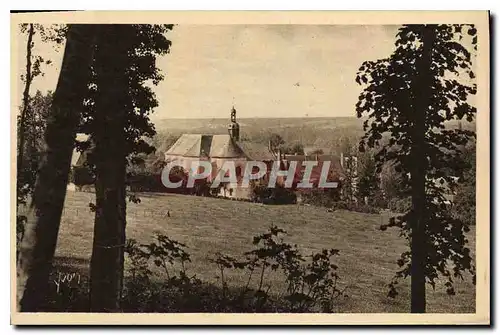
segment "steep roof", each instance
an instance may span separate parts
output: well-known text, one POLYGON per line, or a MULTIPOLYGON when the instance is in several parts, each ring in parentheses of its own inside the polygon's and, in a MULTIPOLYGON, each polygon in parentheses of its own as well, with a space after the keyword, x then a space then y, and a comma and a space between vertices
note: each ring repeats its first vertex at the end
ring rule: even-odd
POLYGON ((255 143, 247 141, 238 141, 237 144, 241 149, 244 153, 247 158, 251 160, 269 161, 277 159, 269 150, 267 146, 259 143, 255 143))
POLYGON ((332 171, 335 178, 343 178, 344 174, 340 159, 338 156, 334 155, 285 155, 285 160, 289 162, 293 161, 297 161, 297 172, 298 170, 301 178, 302 174, 305 167, 302 164, 303 161, 317 161, 317 164, 313 167, 311 176, 311 180, 315 179, 319 179, 320 173, 323 167, 323 162, 330 161, 329 171, 332 171))
POLYGON ((183 134, 170 148, 165 154, 172 155, 177 155, 187 157, 200 157, 207 154, 211 145, 212 137, 210 136, 199 134, 183 134))
POLYGON ((233 158, 244 157, 244 154, 242 150, 232 139, 229 135, 212 135, 212 142, 210 150, 210 157, 219 158, 233 158))

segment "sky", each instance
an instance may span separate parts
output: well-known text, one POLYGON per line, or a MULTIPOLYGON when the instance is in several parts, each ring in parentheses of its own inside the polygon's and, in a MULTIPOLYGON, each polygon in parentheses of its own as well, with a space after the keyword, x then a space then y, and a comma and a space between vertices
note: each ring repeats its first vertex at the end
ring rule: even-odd
MULTIPOLYGON (((154 88, 159 104, 151 119, 176 118, 229 118, 230 109, 234 105, 240 118, 253 117, 323 117, 355 116, 354 110, 361 88, 355 82, 356 72, 363 61, 384 58, 392 54, 397 26, 325 25, 177 25, 166 35, 172 43, 169 55, 158 58, 157 65, 165 76, 164 81, 154 88)), ((35 52, 53 61, 52 65, 44 67, 45 76, 35 79, 31 93, 55 89, 64 47, 56 51, 52 47, 42 46, 35 38, 35 52)), ((21 38, 18 44, 19 68, 24 68, 25 47, 21 38)))

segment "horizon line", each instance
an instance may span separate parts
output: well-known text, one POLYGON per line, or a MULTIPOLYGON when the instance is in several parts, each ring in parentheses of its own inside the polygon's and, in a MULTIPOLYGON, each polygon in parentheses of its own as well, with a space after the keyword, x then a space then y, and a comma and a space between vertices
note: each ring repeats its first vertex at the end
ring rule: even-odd
MULTIPOLYGON (((296 116, 278 117, 256 116, 254 117, 237 117, 237 119, 282 119, 303 118, 309 118, 313 119, 324 118, 358 118, 355 116, 296 116)), ((179 120, 186 119, 196 120, 203 119, 220 119, 222 120, 227 119, 231 119, 228 117, 161 117, 156 120, 175 119, 179 120)))

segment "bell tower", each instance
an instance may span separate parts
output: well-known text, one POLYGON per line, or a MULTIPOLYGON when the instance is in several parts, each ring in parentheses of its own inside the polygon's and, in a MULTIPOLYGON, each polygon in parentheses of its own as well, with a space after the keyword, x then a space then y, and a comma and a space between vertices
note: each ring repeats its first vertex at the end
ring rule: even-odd
POLYGON ((228 132, 231 138, 237 141, 239 141, 239 125, 236 121, 236 111, 234 107, 234 105, 231 110, 231 122, 228 126, 228 132))

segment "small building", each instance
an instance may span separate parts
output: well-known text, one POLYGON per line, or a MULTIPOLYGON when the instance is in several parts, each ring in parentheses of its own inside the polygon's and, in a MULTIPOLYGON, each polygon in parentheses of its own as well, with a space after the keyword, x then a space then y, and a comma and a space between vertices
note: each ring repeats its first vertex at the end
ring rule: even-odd
POLYGON ((329 169, 328 170, 325 181, 328 182, 335 182, 339 183, 343 177, 343 169, 340 157, 333 155, 292 155, 285 155, 281 158, 284 163, 284 168, 287 170, 292 162, 296 162, 296 182, 300 182, 305 172, 306 167, 302 164, 306 161, 313 162, 316 164, 312 167, 311 176, 309 180, 315 188, 319 187, 322 172, 324 167, 329 169), (326 167, 327 161, 330 166, 326 167))
POLYGON ((250 198, 250 191, 248 187, 241 187, 243 174, 248 161, 258 161, 265 162, 270 166, 277 158, 268 146, 253 142, 240 140, 240 127, 236 120, 236 111, 233 106, 231 113, 231 122, 228 126, 228 134, 213 135, 211 134, 183 134, 170 148, 165 154, 165 160, 166 164, 174 162, 179 166, 183 167, 184 171, 189 171, 193 163, 199 161, 209 161, 212 166, 212 175, 207 179, 212 180, 219 174, 221 169, 226 161, 234 161, 237 180, 237 184, 227 184, 221 190, 220 195, 233 198, 241 198, 246 199, 250 198))
POLYGON ((323 155, 317 154, 315 155, 283 155, 282 160, 284 164, 283 168, 288 169, 293 162, 296 162, 296 169, 293 187, 296 191, 297 198, 297 202, 302 203, 304 196, 313 192, 321 191, 331 194, 332 189, 322 187, 321 182, 326 182, 334 184, 338 194, 340 195, 341 182, 344 177, 343 170, 340 157, 333 155, 323 155), (306 168, 303 164, 306 161, 315 163, 311 170, 309 181, 313 186, 310 188, 299 188, 297 187, 303 180, 306 168), (322 180, 323 168, 327 169, 325 175, 322 180), (329 163, 329 166, 324 165, 329 163))
MULTIPOLYGON (((262 177, 262 182, 266 185, 275 162, 279 162, 280 170, 288 170, 294 160, 296 168, 291 189, 295 191, 297 186, 302 180, 305 169, 303 162, 308 161, 313 161, 317 163, 312 170, 310 181, 316 189, 321 188, 320 181, 321 175, 325 162, 331 162, 328 171, 326 181, 331 183, 336 182, 339 188, 342 175, 342 165, 341 158, 331 155, 318 154, 312 155, 292 155, 282 154, 280 150, 273 150, 270 144, 268 146, 253 142, 240 140, 240 127, 236 120, 236 111, 233 106, 231 112, 231 122, 228 126, 228 134, 215 135, 209 134, 183 134, 169 149, 165 154, 165 162, 181 166, 187 173, 191 168, 193 163, 200 161, 210 161, 212 168, 212 174, 207 178, 210 182, 218 175, 225 162, 230 161, 234 162, 237 180, 235 184, 226 184, 220 191, 219 195, 234 198, 248 199, 252 196, 250 188, 242 186, 242 178, 248 161, 254 161, 265 162, 267 169, 267 174, 262 177)), ((276 181, 277 185, 283 186, 286 181, 286 176, 277 176, 276 181)))

